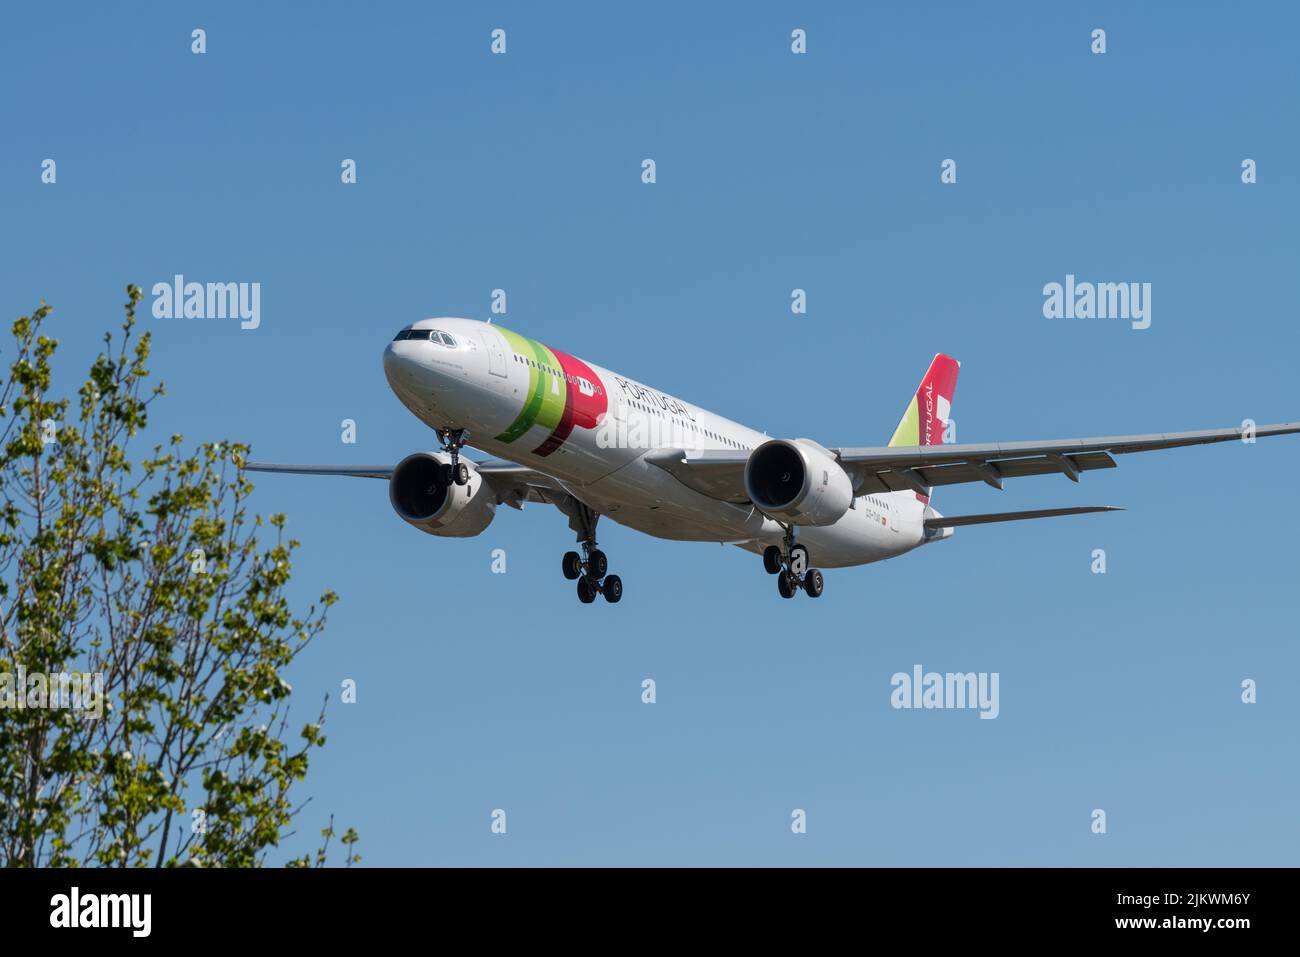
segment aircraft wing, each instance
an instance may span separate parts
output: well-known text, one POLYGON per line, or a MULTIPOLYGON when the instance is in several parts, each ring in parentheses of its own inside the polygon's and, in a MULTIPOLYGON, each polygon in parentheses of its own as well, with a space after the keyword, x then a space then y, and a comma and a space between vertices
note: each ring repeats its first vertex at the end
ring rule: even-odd
MULTIPOLYGON (((497 459, 473 462, 466 457, 461 458, 472 465, 492 490, 498 503, 520 508, 525 500, 554 504, 567 494, 555 481, 540 472, 503 460, 497 459)), ((395 466, 365 465, 361 466, 248 463, 245 467, 247 471, 293 474, 346 476, 382 479, 390 479, 395 466)))
MULTIPOLYGON (((1242 439, 1244 429, 1237 427, 1186 432, 1015 442, 829 449, 854 481, 855 494, 911 490, 921 492, 936 486, 980 482, 1002 489, 1003 479, 1045 474, 1061 474, 1077 483, 1082 472, 1116 467, 1115 455, 1242 439)), ((747 502, 742 473, 749 454, 745 451, 713 450, 688 454, 678 449, 650 453, 648 460, 671 473, 688 486, 722 501, 747 502)), ((1300 433, 1300 421, 1253 427, 1255 437, 1300 433)))
POLYGON ((936 515, 924 519, 924 528, 929 529, 937 529, 952 528, 980 524, 998 523, 1124 510, 1113 506, 1079 506, 1023 511, 955 516, 942 516, 936 515))
POLYGON ((687 486, 718 500, 745 505, 749 500, 744 484, 744 468, 748 458, 748 452, 727 449, 686 452, 678 449, 662 449, 647 453, 646 460, 670 473, 687 486))
MULTIPOLYGON (((1089 438, 978 444, 963 444, 882 448, 846 448, 832 449, 862 492, 896 491, 981 481, 1000 489, 1004 478, 1059 473, 1076 482, 1083 471, 1116 467, 1114 455, 1228 441, 1241 440, 1244 428, 1237 427, 1176 433, 1158 433, 1089 438)), ((1300 433, 1300 422, 1255 426, 1255 437, 1300 433)))
POLYGON ((256 471, 273 473, 320 475, 335 475, 387 479, 391 477, 393 466, 346 466, 289 464, 247 463, 244 468, 249 471, 256 471))
POLYGON ((558 505, 570 496, 554 479, 538 471, 502 459, 493 459, 474 463, 478 472, 493 490, 499 504, 506 504, 521 510, 523 502, 530 501, 558 505))

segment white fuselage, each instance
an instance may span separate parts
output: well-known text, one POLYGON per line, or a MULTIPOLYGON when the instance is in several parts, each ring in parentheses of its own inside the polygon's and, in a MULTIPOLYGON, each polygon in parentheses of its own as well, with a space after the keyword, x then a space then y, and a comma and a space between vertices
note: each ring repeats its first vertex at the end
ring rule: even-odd
MULTIPOLYGON (((730 543, 757 552, 780 542, 785 529, 750 505, 723 502, 685 486, 670 473, 647 460, 647 453, 668 448, 750 450, 769 438, 762 433, 593 364, 563 356, 584 369, 582 376, 569 376, 559 363, 534 358, 547 352, 516 348, 522 338, 492 325, 468 319, 442 318, 417 321, 409 329, 444 331, 453 342, 393 340, 384 351, 384 370, 391 388, 406 407, 431 428, 468 429, 470 446, 550 476, 575 498, 611 520, 659 538, 730 543), (607 406, 595 428, 573 427, 556 444, 551 427, 540 423, 519 433, 521 411, 540 389, 555 399, 566 387, 599 392, 607 406)), ((924 542, 924 506, 911 491, 856 496, 850 509, 834 525, 798 528, 799 542, 809 549, 811 562, 823 568, 871 563, 910 551, 924 542)))

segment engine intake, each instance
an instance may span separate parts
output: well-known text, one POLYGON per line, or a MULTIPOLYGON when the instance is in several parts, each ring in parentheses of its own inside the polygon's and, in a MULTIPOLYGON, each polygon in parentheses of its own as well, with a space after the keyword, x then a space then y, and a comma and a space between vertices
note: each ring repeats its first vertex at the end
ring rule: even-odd
POLYGON ((441 452, 418 452, 404 458, 395 468, 389 482, 390 501, 397 514, 409 524, 429 534, 446 537, 469 537, 479 534, 486 529, 494 517, 496 504, 493 494, 473 465, 462 459, 469 469, 469 481, 464 485, 456 485, 451 477, 451 455, 441 452))
POLYGON ((833 524, 846 513, 853 500, 852 481, 836 459, 828 450, 808 439, 772 439, 757 447, 746 462, 744 477, 747 494, 754 505, 772 518, 794 524, 819 526, 833 524))

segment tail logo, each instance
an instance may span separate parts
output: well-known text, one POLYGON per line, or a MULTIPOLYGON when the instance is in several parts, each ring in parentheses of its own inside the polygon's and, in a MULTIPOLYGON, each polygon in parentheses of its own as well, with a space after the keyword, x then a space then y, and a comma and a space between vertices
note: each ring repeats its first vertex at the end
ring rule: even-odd
MULTIPOLYGON (((909 401, 904 413, 889 443, 890 447, 927 446, 942 444, 944 434, 951 417, 952 401, 960 365, 955 359, 939 353, 933 360, 916 392, 909 401)), ((928 495, 918 493, 918 499, 928 502, 928 495)))

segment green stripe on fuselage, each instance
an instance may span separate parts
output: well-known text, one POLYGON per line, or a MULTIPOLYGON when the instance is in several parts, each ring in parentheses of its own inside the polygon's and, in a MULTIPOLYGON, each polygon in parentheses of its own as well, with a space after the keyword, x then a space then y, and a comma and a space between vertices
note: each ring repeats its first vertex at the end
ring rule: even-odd
MULTIPOLYGON (((540 370, 530 364, 528 395, 520 412, 514 421, 506 430, 495 437, 497 441, 509 443, 515 441, 529 430, 541 407, 543 396, 543 385, 540 370)), ((531 341, 503 327, 496 327, 505 337, 512 350, 526 359, 534 354, 531 341)))
POLYGON ((502 327, 498 326, 513 351, 526 359, 530 358, 528 396, 518 416, 506 430, 495 437, 497 441, 511 443, 526 435, 535 424, 552 431, 560 421, 565 407, 567 384, 562 375, 557 377, 544 369, 562 372, 560 364, 552 352, 542 344, 502 327))
POLYGON ((558 358, 546 345, 533 341, 539 355, 539 361, 543 366, 542 378, 543 382, 543 400, 541 409, 534 424, 545 429, 548 436, 555 430, 562 418, 566 403, 568 385, 558 358))

